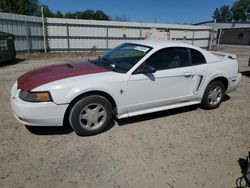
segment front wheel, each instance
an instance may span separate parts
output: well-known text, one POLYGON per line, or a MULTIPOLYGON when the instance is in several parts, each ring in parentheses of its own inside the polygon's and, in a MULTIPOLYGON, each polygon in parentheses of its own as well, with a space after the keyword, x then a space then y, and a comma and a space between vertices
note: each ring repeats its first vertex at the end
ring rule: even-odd
POLYGON ((112 108, 110 102, 105 98, 101 96, 95 95, 91 96, 88 96, 78 101, 72 108, 70 112, 69 119, 71 125, 74 130, 77 134, 81 136, 94 135, 99 133, 103 131, 107 126, 107 125, 111 123, 112 117, 112 108))
POLYGON ((220 81, 213 81, 208 85, 206 89, 203 97, 201 103, 201 107, 205 109, 214 109, 218 107, 220 105, 224 98, 225 92, 225 88, 224 84, 220 81))

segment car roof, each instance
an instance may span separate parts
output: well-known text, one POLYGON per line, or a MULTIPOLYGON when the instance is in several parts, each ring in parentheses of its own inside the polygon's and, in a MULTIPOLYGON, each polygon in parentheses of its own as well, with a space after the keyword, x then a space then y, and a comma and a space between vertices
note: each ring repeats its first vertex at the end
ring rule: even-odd
POLYGON ((204 55, 207 62, 207 63, 219 61, 220 59, 216 56, 213 54, 212 54, 206 50, 203 49, 199 47, 194 46, 190 44, 183 42, 171 40, 167 40, 163 39, 159 40, 153 40, 149 39, 151 40, 140 40, 129 42, 130 43, 141 45, 145 45, 146 46, 151 47, 156 51, 164 48, 173 47, 184 47, 194 49, 199 51, 204 55))

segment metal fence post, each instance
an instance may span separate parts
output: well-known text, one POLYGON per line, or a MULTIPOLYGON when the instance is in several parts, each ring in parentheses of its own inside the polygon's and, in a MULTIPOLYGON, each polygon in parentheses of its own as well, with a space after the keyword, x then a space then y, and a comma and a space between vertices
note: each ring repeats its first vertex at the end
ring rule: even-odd
POLYGON ((194 42, 195 30, 193 30, 192 40, 192 44, 193 46, 194 42))
POLYGON ((140 33, 140 37, 142 40, 142 34, 143 22, 141 22, 140 33))
POLYGON ((107 24, 106 29, 106 51, 108 51, 108 46, 109 48, 108 44, 109 40, 108 41, 109 35, 109 28, 107 24))
POLYGON ((69 25, 67 22, 66 26, 67 34, 67 51, 70 52, 70 46, 69 33, 69 25))
POLYGON ((26 21, 25 21, 26 35, 26 42, 27 52, 30 53, 29 39, 28 26, 26 21))

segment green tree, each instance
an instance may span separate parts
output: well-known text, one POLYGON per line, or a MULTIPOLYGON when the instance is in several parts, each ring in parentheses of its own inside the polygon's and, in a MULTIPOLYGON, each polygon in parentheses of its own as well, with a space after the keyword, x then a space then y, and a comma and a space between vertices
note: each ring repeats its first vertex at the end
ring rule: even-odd
POLYGON ((83 19, 94 19, 94 17, 95 11, 93 10, 87 9, 86 11, 82 12, 81 11, 81 16, 78 18, 83 19))
POLYGON ((99 20, 110 20, 110 18, 107 14, 100 10, 97 10, 94 15, 94 19, 99 20))
POLYGON ((127 22, 130 20, 126 17, 128 16, 123 15, 121 16, 116 16, 112 19, 115 21, 127 22))
POLYGON ((0 0, 0 11, 3 12, 18 14, 31 15, 37 15, 37 14, 39 7, 39 1, 37 0, 0 0))
POLYGON ((45 18, 46 17, 55 17, 55 14, 51 11, 47 5, 42 5, 45 18))
POLYGON ((233 17, 234 20, 237 21, 246 22, 249 17, 250 11, 250 0, 239 0, 235 2, 234 3, 231 9, 233 17))
POLYGON ((230 6, 224 5, 219 8, 221 9, 216 8, 216 9, 213 14, 213 18, 217 20, 218 21, 223 22, 227 22, 232 21, 232 14, 230 8, 230 6))
POLYGON ((55 14, 55 17, 58 18, 63 18, 64 17, 62 13, 58 10, 55 14))
POLYGON ((18 14, 30 15, 41 16, 41 6, 43 6, 43 10, 45 18, 46 17, 52 17, 63 18, 61 17, 70 18, 81 19, 102 20, 110 20, 110 16, 103 12, 104 11, 98 10, 96 11, 88 9, 89 10, 76 12, 75 13, 67 12, 63 15, 59 10, 55 13, 49 9, 50 8, 46 5, 41 5, 39 4, 39 0, 0 0, 0 12, 4 12, 18 14))
POLYGON ((66 12, 64 15, 64 18, 75 18, 75 15, 70 12, 66 12))
POLYGON ((216 19, 217 21, 221 21, 221 14, 219 9, 217 8, 216 8, 213 14, 213 19, 216 19))
POLYGON ((102 11, 100 10, 95 11, 90 9, 86 9, 88 10, 81 12, 83 11, 79 11, 74 13, 69 12, 65 13, 64 17, 67 18, 83 19, 98 20, 110 20, 110 19, 109 15, 108 15, 102 11))

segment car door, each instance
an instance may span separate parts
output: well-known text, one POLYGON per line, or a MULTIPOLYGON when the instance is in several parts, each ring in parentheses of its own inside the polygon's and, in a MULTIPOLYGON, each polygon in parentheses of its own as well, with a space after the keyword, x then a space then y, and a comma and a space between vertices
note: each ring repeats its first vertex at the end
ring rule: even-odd
POLYGON ((190 66, 190 56, 189 49, 185 48, 175 47, 173 48, 168 48, 160 50, 155 53, 146 60, 135 72, 131 74, 127 84, 128 90, 127 97, 128 111, 129 113, 136 112, 142 110, 165 106, 177 103, 179 103, 191 100, 194 95, 194 92, 198 82, 196 74, 194 67, 190 66), (146 73, 148 74, 139 73, 138 70, 145 65, 149 65, 155 67, 156 71, 155 73, 146 73))

